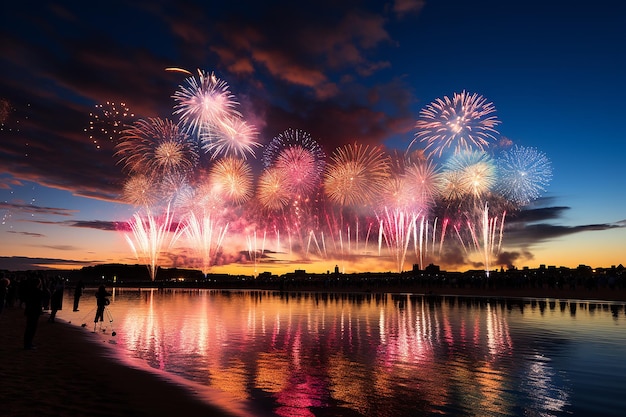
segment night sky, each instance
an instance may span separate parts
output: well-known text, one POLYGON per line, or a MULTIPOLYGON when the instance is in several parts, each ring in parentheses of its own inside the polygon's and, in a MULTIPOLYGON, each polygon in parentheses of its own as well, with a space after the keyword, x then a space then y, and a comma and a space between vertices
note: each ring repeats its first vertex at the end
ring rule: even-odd
MULTIPOLYGON (((258 131, 258 140, 263 146, 289 127, 308 132, 330 154, 337 147, 352 143, 383 146, 386 151, 405 151, 413 139, 420 110, 436 99, 467 91, 482 96, 495 106, 501 142, 539 149, 552 161, 552 179, 541 196, 508 220, 502 250, 494 266, 536 267, 540 265, 608 267, 624 263, 626 251, 626 129, 624 121, 626 86, 626 6, 619 1, 572 2, 556 1, 436 1, 400 0, 393 2, 370 1, 262 2, 145 1, 69 2, 10 2, 2 6, 1 20, 0 135, 0 269, 73 268, 108 262, 136 263, 133 253, 118 230, 138 209, 122 201, 121 194, 126 175, 115 157, 115 143, 106 135, 85 131, 103 109, 128 107, 130 121, 152 117, 173 118, 173 95, 186 76, 169 68, 213 72, 228 85, 240 104, 239 111, 258 131)), ((321 272, 332 268, 336 259, 315 263, 286 262, 266 268, 279 273, 299 268, 321 272)), ((480 266, 470 255, 436 260, 446 270, 463 270, 480 266)), ((234 259, 215 271, 251 273, 250 269, 234 259)), ((373 270, 375 257, 344 271, 373 270)))

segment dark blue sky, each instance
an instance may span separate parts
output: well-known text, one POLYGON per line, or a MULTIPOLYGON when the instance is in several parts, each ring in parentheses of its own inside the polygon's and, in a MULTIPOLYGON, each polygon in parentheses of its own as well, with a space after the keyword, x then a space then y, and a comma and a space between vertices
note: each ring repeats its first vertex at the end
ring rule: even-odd
MULTIPOLYGON (((535 208, 546 216, 535 218, 532 233, 511 234, 511 240, 519 242, 517 260, 552 264, 546 254, 563 246, 585 255, 584 242, 606 242, 626 248, 624 229, 626 176, 623 166, 626 143, 624 122, 626 86, 626 6, 620 1, 571 2, 557 1, 423 1, 401 0, 394 2, 326 1, 306 3, 282 2, 114 1, 92 4, 81 2, 10 2, 2 7, 0 25, 2 124, 0 140, 0 201, 4 206, 3 241, 18 240, 20 249, 2 244, 0 256, 39 256, 47 246, 55 259, 76 259, 73 243, 67 245, 68 256, 64 256, 62 243, 41 244, 49 236, 27 222, 35 208, 43 220, 49 211, 65 220, 95 221, 83 226, 101 230, 100 222, 123 221, 132 210, 117 202, 124 176, 112 156, 114 144, 101 140, 98 150, 83 131, 96 104, 125 102, 138 117, 172 117, 172 93, 183 80, 181 74, 164 71, 168 67, 214 71, 218 77, 228 82, 247 118, 259 128, 261 141, 266 143, 288 127, 306 130, 329 151, 354 140, 404 150, 413 138, 415 121, 421 108, 436 99, 466 90, 483 96, 494 104, 500 122, 499 133, 517 145, 539 148, 551 159, 554 171, 552 183, 535 208), (113 204, 119 210, 97 209, 98 205, 113 204)), ((590 253, 583 263, 624 262, 616 255, 594 258, 590 253)), ((555 263, 575 262, 555 255, 555 263)))

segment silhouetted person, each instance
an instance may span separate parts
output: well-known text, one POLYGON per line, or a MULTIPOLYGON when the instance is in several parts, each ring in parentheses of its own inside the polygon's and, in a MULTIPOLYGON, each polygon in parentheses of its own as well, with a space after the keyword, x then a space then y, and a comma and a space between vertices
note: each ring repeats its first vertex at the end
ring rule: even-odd
POLYGON ((28 279, 27 284, 24 289, 26 294, 23 294, 25 306, 26 326, 24 334, 24 349, 34 349, 33 341, 39 319, 43 311, 42 298, 43 300, 43 284, 41 279, 37 276, 33 276, 28 279))
POLYGON ((100 285, 95 295, 97 300, 97 307, 96 314, 94 319, 94 323, 100 322, 104 321, 104 312, 105 308, 110 302, 108 298, 112 293, 107 292, 104 285, 100 285))
POLYGON ((39 278, 41 279, 42 287, 41 286, 42 292, 42 306, 44 311, 49 311, 50 309, 50 302, 51 294, 50 283, 49 281, 46 277, 42 276, 39 278))
POLYGON ((54 323, 57 311, 62 309, 62 305, 64 292, 64 279, 59 276, 54 279, 50 303, 51 307, 51 313, 48 321, 54 323))
POLYGON ((2 275, 0 275, 0 314, 3 311, 7 297, 9 287, 10 283, 10 280, 2 275))
POLYGON ((82 296, 85 286, 81 278, 77 283, 74 292, 73 311, 76 312, 80 310, 78 310, 80 298, 82 296))

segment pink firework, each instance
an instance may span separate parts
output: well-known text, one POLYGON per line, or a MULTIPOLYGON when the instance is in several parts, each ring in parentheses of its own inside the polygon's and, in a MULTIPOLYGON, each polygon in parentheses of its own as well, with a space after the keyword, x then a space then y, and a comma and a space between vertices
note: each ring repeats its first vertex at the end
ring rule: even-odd
POLYGON ((471 150, 476 149, 483 150, 488 147, 491 141, 495 141, 497 133, 496 126, 500 123, 495 114, 495 107, 483 97, 477 94, 470 94, 464 91, 460 93, 454 93, 452 100, 446 96, 442 99, 438 99, 428 105, 420 111, 419 119, 416 123, 416 134, 409 148, 417 141, 426 143, 425 150, 429 151, 429 155, 436 155, 441 156, 446 149, 453 148, 455 153, 464 150, 471 150))
POLYGON ((201 135, 212 135, 218 125, 225 117, 240 116, 239 112, 234 109, 239 104, 235 99, 234 95, 230 92, 228 84, 224 81, 217 78, 213 72, 209 74, 204 71, 198 70, 198 78, 191 76, 186 79, 186 85, 181 85, 179 90, 173 96, 176 102, 174 109, 174 114, 178 115, 186 132, 201 135))
POLYGON ((418 157, 407 158, 402 176, 408 189, 408 193, 411 197, 414 206, 422 211, 424 211, 433 206, 440 194, 441 184, 441 174, 432 160, 418 157))
POLYGON ((282 173, 289 192, 295 195, 309 195, 317 189, 320 183, 325 164, 326 155, 317 142, 306 132, 295 129, 288 129, 273 139, 264 151, 264 167, 273 167, 282 173))
POLYGON ((217 123, 215 135, 209 140, 203 140, 203 149, 210 154, 212 159, 221 156, 235 156, 245 158, 249 155, 255 156, 254 148, 262 145, 256 141, 257 132, 254 126, 247 124, 245 120, 237 117, 227 117, 217 123))

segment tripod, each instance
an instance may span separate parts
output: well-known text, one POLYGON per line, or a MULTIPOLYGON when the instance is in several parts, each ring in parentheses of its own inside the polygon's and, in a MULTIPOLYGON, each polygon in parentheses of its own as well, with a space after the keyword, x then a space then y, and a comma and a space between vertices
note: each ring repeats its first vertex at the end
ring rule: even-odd
MULTIPOLYGON (((96 333, 98 327, 98 323, 100 323, 100 330, 105 333, 106 327, 103 328, 102 325, 105 316, 105 314, 109 322, 111 329, 111 335, 116 337, 116 333, 113 329, 113 317, 109 309, 104 306, 99 306, 96 310, 96 315, 94 319, 94 326, 93 333, 96 333)), ((94 310, 92 309, 85 318, 89 316, 94 310)), ((86 323, 84 321, 81 327, 86 327, 86 323)))

